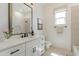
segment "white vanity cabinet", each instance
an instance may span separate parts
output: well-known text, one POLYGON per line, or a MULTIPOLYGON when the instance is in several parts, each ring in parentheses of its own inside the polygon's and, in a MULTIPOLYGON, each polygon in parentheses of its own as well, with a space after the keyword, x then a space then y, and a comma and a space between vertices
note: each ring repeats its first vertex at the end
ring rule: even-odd
POLYGON ((45 45, 45 43, 44 45, 45 39, 42 37, 35 37, 37 36, 29 38, 15 39, 10 39, 2 43, 0 43, 0 56, 39 56, 43 54, 45 49, 44 50, 45 45))
POLYGON ((37 38, 33 38, 35 39, 27 43, 26 44, 26 56, 39 56, 43 54, 45 49, 44 50, 45 44, 44 43, 45 41, 43 37, 39 37, 37 38))
POLYGON ((15 46, 8 49, 4 50, 0 52, 0 56, 20 56, 18 55, 23 56, 25 56, 25 44, 21 44, 16 46, 15 46))

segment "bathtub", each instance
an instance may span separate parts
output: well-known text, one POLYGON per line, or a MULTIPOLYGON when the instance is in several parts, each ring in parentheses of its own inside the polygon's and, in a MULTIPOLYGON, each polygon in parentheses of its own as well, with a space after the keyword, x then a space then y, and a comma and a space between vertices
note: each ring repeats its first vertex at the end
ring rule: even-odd
POLYGON ((73 52, 74 57, 75 56, 79 56, 79 46, 73 46, 73 51, 72 49, 73 52))

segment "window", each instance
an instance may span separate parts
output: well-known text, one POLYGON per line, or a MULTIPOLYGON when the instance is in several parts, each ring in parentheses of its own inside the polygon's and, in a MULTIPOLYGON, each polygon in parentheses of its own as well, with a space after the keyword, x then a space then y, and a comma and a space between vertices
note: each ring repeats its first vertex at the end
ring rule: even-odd
POLYGON ((55 24, 57 25, 62 24, 66 24, 66 9, 63 9, 55 11, 55 24))

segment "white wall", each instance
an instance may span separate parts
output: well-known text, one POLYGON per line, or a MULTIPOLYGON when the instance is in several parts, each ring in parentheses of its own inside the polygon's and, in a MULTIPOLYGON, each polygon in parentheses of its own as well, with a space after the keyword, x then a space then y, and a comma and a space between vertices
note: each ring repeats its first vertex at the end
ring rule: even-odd
POLYGON ((79 5, 77 6, 75 6, 71 7, 71 36, 72 42, 72 46, 75 45, 79 45, 79 12, 78 14, 79 10, 79 5))
POLYGON ((33 9, 33 27, 35 34, 38 34, 43 32, 39 30, 37 28, 37 18, 40 18, 41 22, 43 20, 42 11, 42 4, 38 3, 34 3, 32 7, 33 9))
POLYGON ((64 5, 66 4, 47 4, 43 6, 43 10, 44 14, 43 12, 44 18, 43 20, 44 24, 45 28, 44 26, 44 32, 46 36, 46 40, 50 40, 48 41, 52 42, 53 46, 61 48, 64 48, 68 50, 71 50, 71 33, 70 35, 71 30, 71 26, 70 23, 71 25, 70 19, 71 21, 70 16, 70 7, 67 7, 68 14, 67 17, 67 28, 64 34, 60 35, 57 35, 54 27, 54 15, 53 14, 54 8, 58 8, 63 6, 64 5))

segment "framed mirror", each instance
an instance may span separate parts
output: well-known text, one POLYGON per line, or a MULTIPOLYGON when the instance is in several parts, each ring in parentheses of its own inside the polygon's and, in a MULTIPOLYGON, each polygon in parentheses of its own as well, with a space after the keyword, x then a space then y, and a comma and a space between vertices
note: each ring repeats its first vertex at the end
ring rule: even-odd
POLYGON ((9 12, 10 10, 9 15, 9 23, 10 27, 9 25, 10 32, 12 32, 12 34, 19 34, 30 33, 32 30, 32 18, 33 20, 32 15, 33 11, 32 13, 33 9, 32 11, 32 7, 31 7, 25 3, 10 3, 9 6, 9 12))

